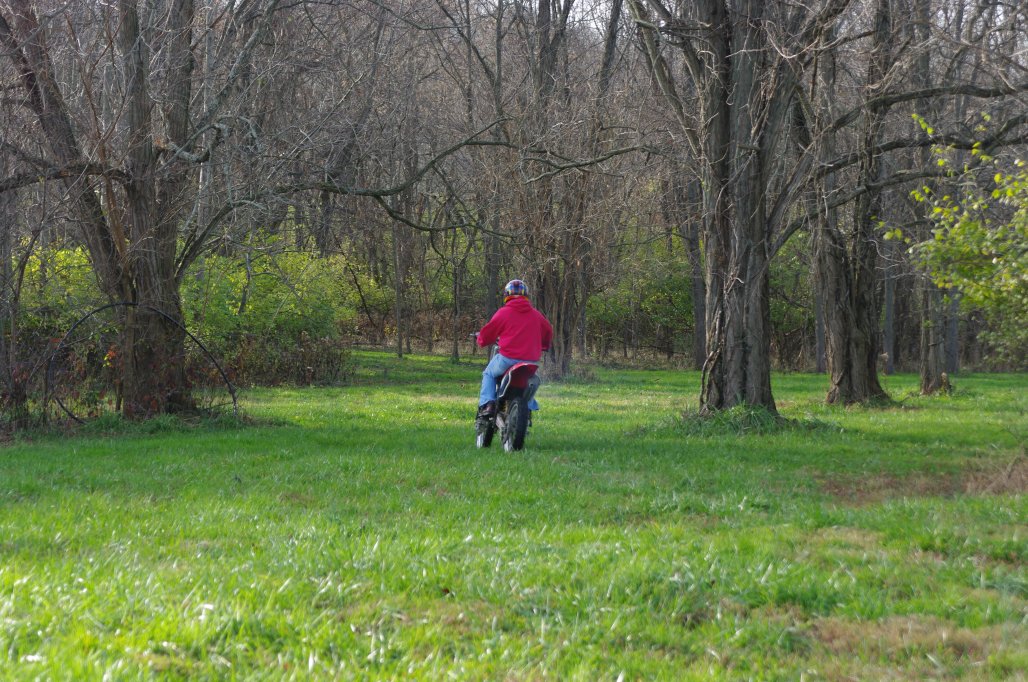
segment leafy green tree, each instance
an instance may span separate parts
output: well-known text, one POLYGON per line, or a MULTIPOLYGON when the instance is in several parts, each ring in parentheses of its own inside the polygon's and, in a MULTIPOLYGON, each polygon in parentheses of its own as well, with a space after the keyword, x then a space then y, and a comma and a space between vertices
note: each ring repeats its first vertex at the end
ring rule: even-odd
MULTIPOLYGON (((972 187, 965 189, 962 196, 935 196, 924 190, 913 193, 916 200, 932 203, 932 220, 937 226, 929 239, 913 245, 911 249, 939 287, 959 290, 963 307, 981 310, 992 327, 988 338, 995 346, 999 361, 1023 365, 1028 357, 1028 168, 1023 160, 1018 159, 1007 170, 998 170, 991 180, 991 190, 972 187)), ((939 164, 945 164, 947 159, 940 157, 939 164)))

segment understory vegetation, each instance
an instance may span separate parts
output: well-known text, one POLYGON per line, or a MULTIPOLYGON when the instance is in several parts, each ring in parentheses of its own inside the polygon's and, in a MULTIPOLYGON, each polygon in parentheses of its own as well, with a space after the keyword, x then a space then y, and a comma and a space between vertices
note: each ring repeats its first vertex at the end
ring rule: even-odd
POLYGON ((1028 667, 1028 564, 1025 439, 1028 431, 1025 375, 961 375, 949 395, 920 398, 915 375, 883 377, 894 403, 876 407, 825 407, 823 375, 775 374, 774 385, 781 420, 755 411, 729 411, 702 425, 696 422, 698 373, 590 368, 587 377, 541 388, 541 408, 522 454, 473 448, 472 421, 481 357, 455 364, 444 358, 355 351, 349 387, 258 388, 243 394, 244 418, 189 425, 169 415, 145 422, 97 421, 76 433, 22 435, 0 448, 0 677, 7 679, 574 679, 1017 679, 1028 667))

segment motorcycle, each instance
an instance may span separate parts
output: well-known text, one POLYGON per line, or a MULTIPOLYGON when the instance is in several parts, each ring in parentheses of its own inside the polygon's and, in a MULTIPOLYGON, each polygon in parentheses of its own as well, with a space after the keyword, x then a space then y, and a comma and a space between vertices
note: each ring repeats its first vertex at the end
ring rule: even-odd
MULTIPOLYGON (((539 368, 538 364, 527 362, 520 362, 508 369, 497 381, 497 402, 491 416, 476 416, 476 447, 481 448, 489 447, 495 434, 499 432, 504 450, 510 452, 523 449, 528 428, 531 423, 531 414, 528 406, 542 382, 537 374, 539 368)), ((490 360, 498 349, 494 345, 490 350, 490 360)))

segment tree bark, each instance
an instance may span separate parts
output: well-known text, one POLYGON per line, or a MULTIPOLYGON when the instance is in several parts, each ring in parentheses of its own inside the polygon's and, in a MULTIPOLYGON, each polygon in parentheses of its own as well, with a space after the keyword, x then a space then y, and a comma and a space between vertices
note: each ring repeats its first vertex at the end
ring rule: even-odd
MULTIPOLYGON (((58 166, 74 167, 84 161, 67 107, 57 83, 42 29, 29 0, 12 0, 10 18, 0 13, 0 40, 5 45, 18 73, 30 106, 38 121, 46 142, 58 166)), ((123 258, 124 236, 116 223, 108 225, 95 186, 76 178, 62 180, 69 193, 72 211, 78 221, 83 239, 88 249, 100 289, 113 300, 126 300, 131 292, 123 258)))
MULTIPOLYGON (((780 158, 780 144, 800 74, 791 56, 813 48, 844 7, 846 2, 829 2, 816 13, 790 4, 742 0, 733 3, 711 0, 674 4, 674 12, 660 0, 631 0, 630 4, 654 83, 664 96, 699 167, 702 188, 704 264, 706 268, 706 345, 700 400, 702 412, 725 409, 743 403, 776 411, 770 383, 770 335, 769 270, 771 235, 783 222, 789 201, 780 198, 770 211, 767 192, 770 170, 780 158), (679 46, 692 91, 699 93, 695 116, 681 95, 657 34, 668 34, 670 43, 679 46)), ((807 153, 798 163, 783 198, 798 192, 813 158, 807 153)))
POLYGON ((396 353, 398 358, 403 358, 404 348, 404 343, 406 336, 406 316, 404 310, 404 261, 402 257, 399 231, 400 227, 399 221, 393 221, 392 231, 394 282, 394 317, 396 328, 396 353))
MULTIPOLYGON (((125 188, 127 233, 131 246, 126 257, 132 280, 132 302, 139 305, 125 309, 123 346, 123 412, 130 418, 142 417, 192 406, 185 371, 183 315, 176 269, 178 222, 182 209, 178 199, 189 174, 172 159, 159 170, 152 113, 155 105, 148 86, 151 59, 134 0, 120 0, 120 45, 124 62, 125 114, 128 139, 125 188)), ((170 7, 169 23, 173 44, 167 55, 170 81, 164 108, 168 137, 177 146, 184 143, 188 132, 188 110, 191 93, 192 56, 190 52, 193 0, 179 0, 170 7)))
MULTIPOLYGON (((574 351, 580 337, 580 326, 592 281, 592 233, 588 232, 586 213, 595 191, 591 178, 584 174, 570 176, 550 173, 544 164, 532 163, 531 168, 540 172, 534 177, 528 178, 522 191, 523 211, 528 226, 525 242, 530 288, 534 287, 535 304, 554 326, 554 336, 545 373, 552 378, 562 378, 569 374, 574 351)), ((555 109, 560 100, 555 85, 568 77, 558 71, 558 57, 567 47, 568 22, 574 0, 540 0, 535 20, 536 53, 532 68, 534 92, 526 130, 528 147, 550 135, 555 109)), ((606 89, 609 85, 620 15, 620 0, 615 0, 609 18, 605 40, 604 58, 598 78, 599 92, 591 103, 591 119, 584 144, 588 154, 595 156, 604 144, 603 126, 606 89)))

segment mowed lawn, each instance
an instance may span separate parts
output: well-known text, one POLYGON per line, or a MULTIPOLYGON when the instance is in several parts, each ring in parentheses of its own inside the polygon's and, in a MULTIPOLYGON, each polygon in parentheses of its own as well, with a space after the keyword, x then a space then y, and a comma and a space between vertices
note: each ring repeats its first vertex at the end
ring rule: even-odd
POLYGON ((444 679, 503 680, 862 679, 1025 679, 1028 660, 1028 502, 1025 497, 1028 377, 1020 375, 957 376, 954 396, 925 399, 914 396, 916 376, 885 377, 895 407, 832 409, 822 405, 825 377, 777 374, 773 388, 788 428, 753 422, 746 432, 680 420, 697 405, 698 373, 594 370, 591 379, 542 386, 540 412, 523 453, 475 449, 471 422, 481 364, 361 352, 355 386, 247 391, 242 402, 250 422, 186 428, 171 421, 0 445, 0 679, 444 679))

